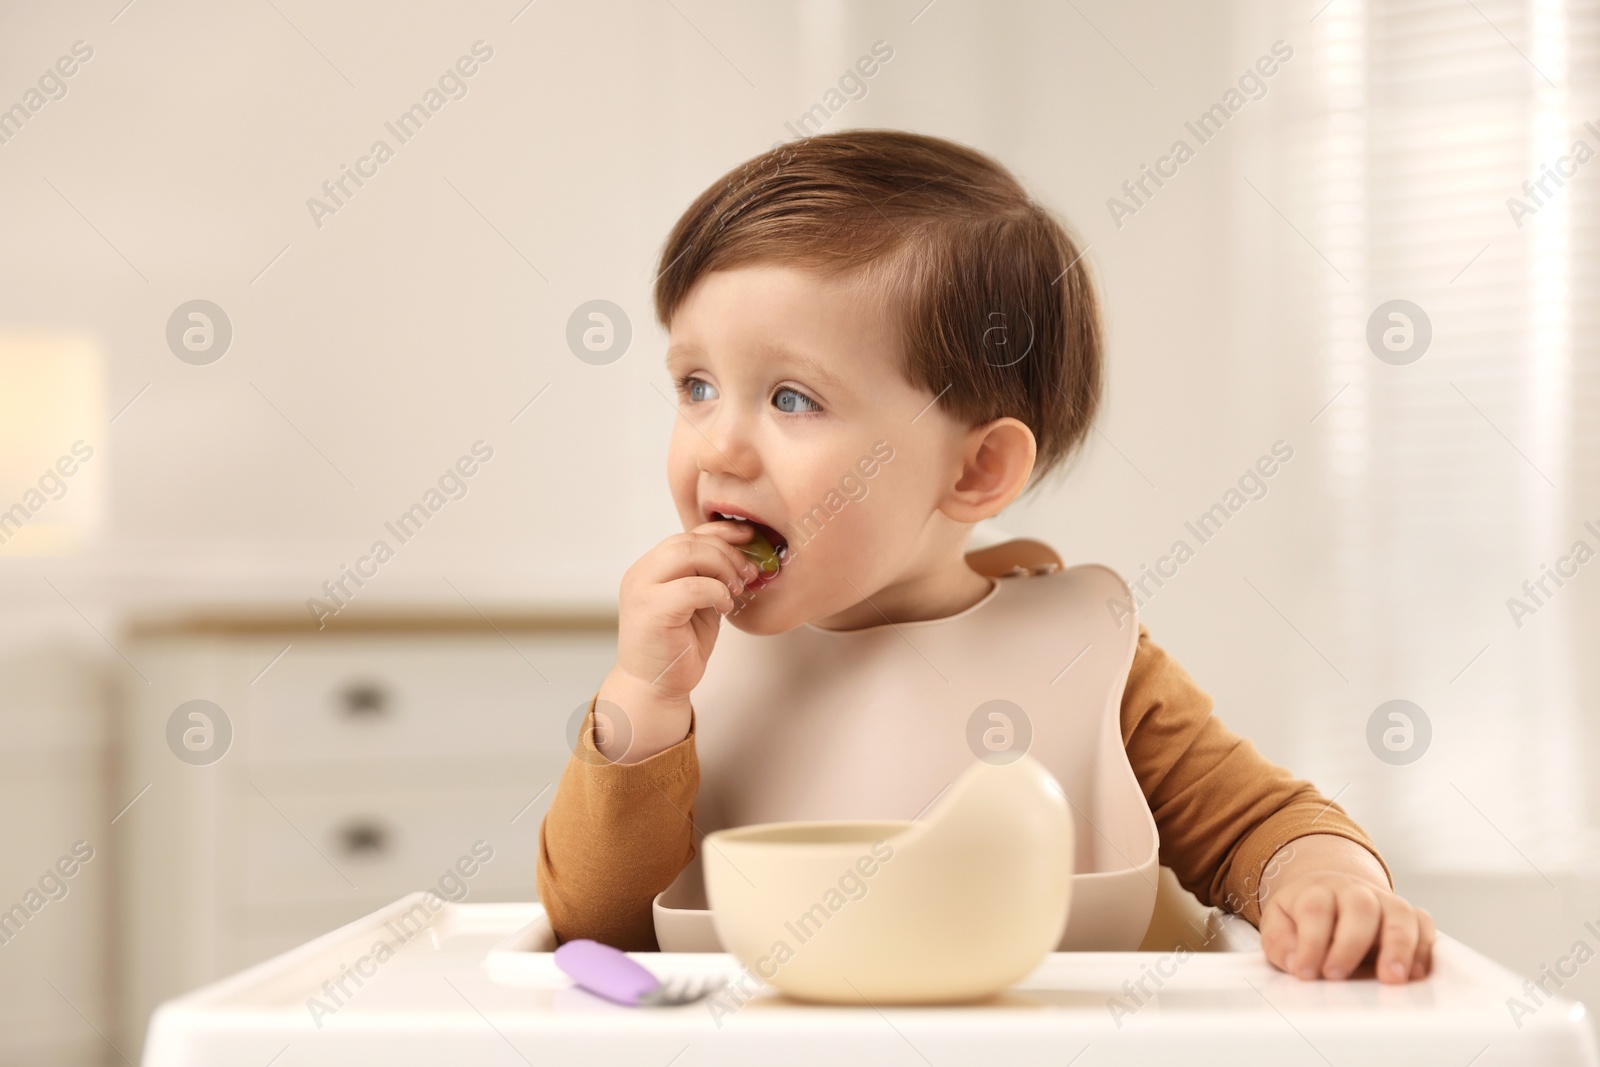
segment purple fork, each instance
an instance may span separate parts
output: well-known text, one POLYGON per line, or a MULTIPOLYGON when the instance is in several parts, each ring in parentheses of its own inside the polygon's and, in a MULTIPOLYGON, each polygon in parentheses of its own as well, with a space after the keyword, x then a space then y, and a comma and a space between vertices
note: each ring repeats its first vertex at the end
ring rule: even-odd
POLYGON ((624 953, 610 946, 588 939, 575 939, 558 946, 554 952, 555 963, 581 987, 602 997, 627 1006, 667 1006, 685 1004, 700 1000, 724 984, 725 979, 715 975, 678 975, 664 982, 624 953))

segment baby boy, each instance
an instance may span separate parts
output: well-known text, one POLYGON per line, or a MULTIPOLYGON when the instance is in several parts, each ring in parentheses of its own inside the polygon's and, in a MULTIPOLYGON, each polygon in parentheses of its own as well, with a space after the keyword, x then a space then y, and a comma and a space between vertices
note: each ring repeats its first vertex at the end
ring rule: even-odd
POLYGON ((1429 915, 1394 893, 1388 870, 1365 833, 1330 799, 1265 758, 1211 714, 1211 701, 1137 623, 1126 584, 1103 566, 1063 567, 1052 547, 1026 539, 970 550, 971 531, 1061 466, 1089 432, 1101 392, 1102 360, 1097 301, 1080 253, 1063 227, 992 158, 947 140, 897 131, 854 129, 775 148, 716 181, 682 215, 663 249, 654 296, 679 405, 666 470, 683 531, 665 538, 627 569, 620 586, 618 659, 598 690, 540 832, 537 887, 559 941, 587 936, 631 951, 656 948, 651 902, 696 858, 699 838, 718 827, 787 820, 916 818, 966 765, 1010 746, 1040 759, 1060 781, 1080 822, 1072 914, 1062 947, 1136 948, 1151 917, 1157 859, 1195 896, 1257 925, 1270 963, 1302 978, 1346 979, 1368 964, 1383 983, 1426 977, 1436 931, 1429 915))

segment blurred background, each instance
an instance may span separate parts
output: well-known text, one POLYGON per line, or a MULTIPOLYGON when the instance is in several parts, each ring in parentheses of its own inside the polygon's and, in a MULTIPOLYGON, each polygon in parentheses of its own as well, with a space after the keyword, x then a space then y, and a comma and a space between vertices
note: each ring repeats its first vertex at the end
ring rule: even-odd
MULTIPOLYGON (((1148 583, 1140 618, 1215 699, 1221 718, 1346 807, 1375 836, 1404 893, 1434 912, 1442 929, 1528 976, 1556 966, 1598 921, 1600 514, 1600 6, 1596 0, 1312 0, 1186 4, 641 0, 635 3, 312 4, 303 0, 0 3, 0 848, 0 1033, 4 1062, 82 1064, 136 1060, 148 1012, 161 1000, 288 948, 420 887, 477 900, 531 899, 537 828, 566 755, 569 723, 611 664, 620 574, 677 525, 663 473, 674 410, 649 296, 659 248, 677 216, 714 178, 778 142, 842 127, 893 127, 950 137, 992 154, 1075 227, 1106 301, 1110 384, 1098 429, 1061 486, 1006 511, 985 536, 1029 535, 1148 583), (600 355, 568 341, 598 301, 620 339, 600 355), (1240 476, 1276 447, 1293 455, 1239 505, 1240 476), (1230 516, 1203 544, 1186 526, 1221 502, 1230 516), (458 857, 493 849, 473 878, 441 882, 458 857)), ((1600 969, 1579 969, 1561 991, 1600 1008, 1600 969)))

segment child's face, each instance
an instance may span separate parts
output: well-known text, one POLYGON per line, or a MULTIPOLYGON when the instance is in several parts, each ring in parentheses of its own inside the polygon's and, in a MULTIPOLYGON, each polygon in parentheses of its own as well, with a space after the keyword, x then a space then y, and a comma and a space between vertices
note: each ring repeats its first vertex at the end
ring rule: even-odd
POLYGON ((967 528, 940 513, 940 503, 959 476, 967 432, 934 405, 935 395, 910 385, 900 369, 902 352, 898 331, 883 308, 854 282, 782 265, 762 263, 708 274, 698 282, 672 318, 667 366, 678 384, 679 418, 675 423, 667 464, 672 494, 686 532, 715 519, 712 509, 750 517, 775 528, 790 546, 779 575, 744 595, 745 605, 727 618, 741 631, 773 635, 847 609, 886 587, 959 559, 967 528))

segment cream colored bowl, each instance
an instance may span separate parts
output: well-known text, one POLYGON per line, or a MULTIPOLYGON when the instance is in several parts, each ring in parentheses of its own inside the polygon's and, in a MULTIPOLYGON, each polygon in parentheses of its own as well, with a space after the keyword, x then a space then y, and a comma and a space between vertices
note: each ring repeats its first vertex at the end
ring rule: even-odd
POLYGON ((886 1004, 947 1003, 980 999, 1015 982, 1035 968, 1060 941, 1069 913, 1073 867, 1073 820, 1060 785, 1038 761, 1025 756, 1006 766, 975 762, 919 822, 773 822, 718 831, 707 836, 703 850, 706 890, 717 934, 723 945, 760 979, 797 998, 826 1002, 886 1004))

